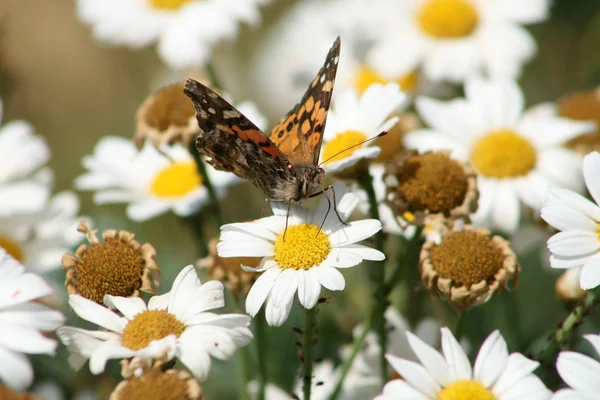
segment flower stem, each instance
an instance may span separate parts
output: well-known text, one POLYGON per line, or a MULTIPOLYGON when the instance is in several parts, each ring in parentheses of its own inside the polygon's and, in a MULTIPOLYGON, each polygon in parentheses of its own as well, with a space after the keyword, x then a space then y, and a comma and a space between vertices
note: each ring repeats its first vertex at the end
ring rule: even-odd
POLYGON ((305 309, 305 317, 303 335, 303 400, 310 400, 311 395, 312 381, 313 353, 316 307, 311 308, 313 309, 305 309))
POLYGON ((372 321, 368 320, 361 332, 359 337, 356 340, 353 346, 352 351, 347 359, 345 360, 340 377, 337 383, 334 391, 329 400, 334 400, 340 395, 343 385, 345 379, 352 366, 355 358, 362 347, 367 335, 371 328, 371 322, 372 321))
POLYGON ((404 273, 404 278, 407 289, 408 299, 407 297, 406 308, 403 313, 412 327, 415 327, 422 317, 424 293, 424 291, 418 289, 421 285, 421 278, 419 270, 419 260, 422 244, 422 235, 423 227, 417 227, 413 238, 409 241, 407 251, 405 256, 403 269, 404 273))
MULTIPOLYGON (((383 385, 387 380, 387 361, 385 357, 387 350, 387 339, 384 314, 388 305, 386 286, 385 284, 384 263, 377 265, 371 265, 369 269, 369 274, 373 288, 373 298, 375 299, 372 311, 372 321, 374 329, 378 337, 378 341, 380 349, 379 359, 382 383, 383 385)), ((375 219, 380 220, 378 205, 371 175, 367 169, 358 174, 358 182, 368 196, 370 216, 375 219)), ((375 248, 384 253, 384 234, 381 229, 375 236, 375 248)))
POLYGON ((261 310, 254 319, 255 329, 255 338, 257 351, 258 376, 259 388, 257 400, 265 400, 265 390, 267 383, 267 349, 266 345, 267 341, 265 329, 265 318, 264 311, 261 310))
POLYGON ((210 179, 206 166, 200 154, 196 148, 194 143, 192 143, 189 150, 197 164, 198 171, 201 175, 203 184, 207 190, 209 196, 211 207, 214 210, 211 214, 217 227, 217 232, 224 224, 224 220, 223 213, 221 208, 220 201, 210 179))

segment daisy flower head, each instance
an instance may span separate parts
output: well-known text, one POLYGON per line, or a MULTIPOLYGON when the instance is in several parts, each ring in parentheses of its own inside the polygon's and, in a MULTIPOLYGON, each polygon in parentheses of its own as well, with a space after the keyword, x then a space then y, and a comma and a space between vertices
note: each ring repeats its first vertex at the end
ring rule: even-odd
POLYGON ((472 217, 473 223, 513 234, 519 226, 521 215, 521 203, 535 210, 540 210, 551 185, 570 188, 576 190, 582 190, 581 159, 576 153, 560 146, 573 138, 596 128, 593 122, 574 121, 564 118, 525 112, 523 94, 514 81, 489 81, 474 79, 465 83, 466 98, 445 102, 423 97, 416 99, 417 110, 430 128, 415 131, 405 135, 405 146, 423 151, 449 149, 452 157, 470 162, 478 172, 478 189, 480 194, 477 211, 472 217))
POLYGON ((348 89, 335 98, 331 109, 328 114, 323 141, 322 153, 320 158, 323 162, 323 168, 327 171, 339 173, 356 165, 362 160, 374 159, 380 154, 381 149, 368 143, 349 149, 351 147, 392 128, 398 121, 399 117, 390 117, 393 113, 397 112, 407 104, 407 97, 394 82, 386 85, 372 84, 361 96, 354 89, 348 89))
MULTIPOLYGON (((569 387, 557 391, 552 398, 552 400, 591 400, 597 398, 598 394, 598 377, 600 377, 600 362, 586 355, 571 351, 561 351, 556 362, 557 371, 560 376, 569 387)), ((595 352, 600 354, 600 335, 589 334, 583 336, 594 348, 595 352)))
POLYGON ((483 343, 479 351, 473 368, 465 352, 449 329, 445 327, 441 329, 442 353, 440 353, 413 334, 407 331, 408 341, 420 363, 389 355, 386 357, 394 369, 402 378, 390 381, 383 387, 383 393, 374 400, 411 399, 418 400, 459 399, 484 400, 489 399, 506 400, 520 398, 531 400, 548 400, 552 394, 538 377, 532 373, 540 364, 518 353, 508 353, 507 344, 499 331, 492 332, 483 343))
MULTIPOLYGON (((51 170, 44 166, 50 158, 50 151, 43 137, 34 133, 33 127, 26 121, 18 120, 6 123, 0 127, 0 216, 23 212, 30 212, 39 211, 46 203, 50 195, 53 178, 51 170)), ((3 108, 0 101, 0 121, 2 116, 3 108)))
POLYGON ((70 191, 65 191, 55 195, 44 205, 42 209, 34 212, 23 212, 6 216, 0 216, 0 247, 5 249, 11 256, 27 267, 28 271, 45 272, 60 267, 62 256, 80 242, 84 236, 77 232, 75 228, 82 217, 78 216, 80 202, 76 194, 70 191))
POLYGON ((202 66, 210 55, 212 47, 221 40, 235 38, 241 22, 256 24, 259 20, 259 6, 269 0, 94 0, 78 0, 76 4, 79 18, 85 23, 92 26, 94 37, 99 41, 113 45, 124 45, 134 48, 140 48, 157 42, 158 55, 173 69, 179 69, 202 66))
POLYGON ((262 273, 251 288, 246 299, 246 310, 253 318, 266 302, 266 320, 270 326, 281 326, 289 315, 296 292, 301 305, 307 309, 313 308, 318 301, 322 287, 334 291, 344 290, 345 281, 338 269, 353 267, 365 260, 381 261, 386 257, 382 252, 356 243, 373 235, 381 229, 381 222, 371 219, 351 222, 344 226, 332 208, 327 205, 337 200, 336 208, 340 218, 345 221, 358 204, 358 197, 349 191, 345 185, 338 183, 333 186, 335 200, 330 190, 323 194, 314 213, 296 204, 292 204, 288 214, 287 203, 271 202, 274 215, 251 222, 228 224, 221 227, 221 237, 217 249, 220 257, 264 257, 257 268, 241 267, 249 270, 262 273))
POLYGON ((412 0, 400 2, 392 0, 380 0, 377 4, 380 10, 385 9, 386 15, 393 15, 395 23, 382 23, 379 38, 367 57, 373 65, 377 65, 387 74, 393 76, 407 70, 421 68, 426 78, 435 81, 445 81, 462 82, 468 78, 482 73, 492 78, 513 79, 519 76, 523 64, 535 55, 536 45, 533 38, 522 25, 540 22, 548 17, 549 0, 513 1, 466 0, 412 0))
MULTIPOLYGON (((140 363, 156 361, 167 362, 175 358, 182 362, 196 378, 203 381, 207 377, 211 363, 210 356, 222 359, 230 359, 236 349, 249 343, 253 336, 248 328, 250 317, 239 314, 215 314, 208 311, 224 307, 224 287, 219 281, 211 281, 201 284, 192 265, 184 268, 178 275, 170 292, 150 299, 147 305, 142 299, 136 297, 130 298, 106 295, 104 299, 106 305, 119 311, 123 316, 95 302, 78 295, 69 295, 69 305, 80 318, 101 326, 102 330, 89 330, 73 327, 62 327, 57 333, 71 353, 71 364, 78 369, 89 358, 91 373, 102 374, 108 359, 132 359, 130 365, 137 370, 140 363)), ((125 371, 133 372, 126 366, 125 371)))
MULTIPOLYGON (((168 211, 173 211, 177 216, 191 216, 209 201, 208 193, 193 157, 181 144, 165 145, 157 149, 147 140, 139 154, 132 140, 116 137, 105 137, 97 144, 93 155, 83 157, 83 165, 89 172, 76 178, 75 185, 78 189, 95 191, 94 200, 96 204, 117 203, 128 203, 127 216, 134 221, 144 221, 155 217, 168 211)), ((208 165, 204 166, 218 195, 224 195, 225 187, 239 180, 233 174, 217 171, 208 165)))
POLYGON ((54 354, 57 345, 56 341, 45 336, 43 332, 54 330, 63 324, 65 319, 61 313, 35 301, 52 293, 52 287, 39 276, 24 269, 26 268, 0 248, 0 322, 0 381, 14 390, 23 390, 33 382, 33 368, 25 354, 54 354))
POLYGON ((582 289, 587 290, 597 287, 600 283, 600 241, 599 237, 600 215, 600 209, 598 205, 600 200, 600 187, 597 182, 600 171, 600 153, 594 152, 585 157, 583 163, 583 175, 589 192, 594 200, 593 202, 576 193, 563 188, 552 188, 545 207, 541 211, 541 216, 548 224, 561 231, 550 238, 547 243, 549 249, 551 253, 550 264, 552 268, 568 269, 582 267, 580 272, 579 283, 582 289))
POLYGON ((198 382, 186 371, 174 369, 161 370, 160 368, 148 368, 137 374, 130 374, 127 379, 119 383, 111 394, 110 400, 149 399, 153 398, 158 399, 201 400, 203 396, 202 390, 198 382))

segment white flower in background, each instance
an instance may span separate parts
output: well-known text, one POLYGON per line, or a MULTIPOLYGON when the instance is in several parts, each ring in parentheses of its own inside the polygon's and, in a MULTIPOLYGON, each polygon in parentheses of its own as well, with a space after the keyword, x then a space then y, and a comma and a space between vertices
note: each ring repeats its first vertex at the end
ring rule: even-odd
POLYGON ((419 400, 436 400, 445 398, 484 399, 511 400, 516 399, 540 400, 549 399, 552 394, 538 377, 532 373, 540 365, 518 353, 508 354, 506 341, 498 331, 492 332, 481 346, 473 368, 466 354, 448 328, 442 328, 442 354, 411 333, 407 332, 408 341, 420 363, 388 355, 388 360, 394 369, 402 378, 390 381, 383 387, 383 393, 376 400, 408 399, 419 400))
POLYGON ((114 45, 126 45, 136 49, 156 42, 160 57, 172 68, 177 69, 202 66, 209 57, 213 46, 222 39, 230 39, 236 36, 241 22, 256 24, 260 20, 259 6, 269 0, 77 0, 77 11, 80 19, 85 23, 92 26, 94 36, 97 40, 114 45))
POLYGON ((80 205, 79 198, 72 192, 66 191, 57 194, 52 197, 41 211, 26 213, 20 213, 4 217, 0 215, 0 247, 5 249, 11 256, 26 266, 28 270, 42 273, 60 267, 63 255, 68 252, 84 238, 83 234, 77 232, 77 224, 83 218, 78 216, 80 205))
MULTIPOLYGON (((355 266, 366 260, 382 261, 386 256, 379 251, 356 243, 373 235, 381 229, 381 222, 371 219, 351 222, 347 225, 342 224, 333 210, 333 197, 330 189, 322 196, 314 213, 296 204, 291 205, 289 219, 287 219, 287 204, 279 202, 271 202, 274 215, 251 222, 228 224, 221 227, 220 243, 216 246, 220 257, 264 257, 257 268, 244 268, 250 271, 263 272, 251 288, 246 299, 246 312, 254 317, 266 301, 266 320, 270 326, 281 326, 289 316, 296 291, 301 305, 307 309, 313 308, 318 301, 322 287, 334 291, 344 290, 345 284, 344 276, 337 270, 355 266), (332 205, 328 210, 328 198, 332 205), (286 230, 286 218, 288 223, 286 230)), ((345 185, 339 183, 334 185, 339 216, 344 222, 356 207, 359 200, 345 185)))
POLYGON ((536 45, 533 38, 522 25, 543 21, 548 17, 549 0, 412 0, 406 1, 378 0, 371 6, 380 10, 382 18, 378 25, 380 36, 367 56, 372 65, 378 65, 382 72, 393 76, 408 70, 414 70, 421 67, 425 76, 433 81, 445 80, 459 82, 482 73, 493 78, 513 79, 519 76, 523 64, 536 54, 536 45), (394 23, 383 22, 393 18, 394 23))
POLYGON ((58 342, 45 336, 42 331, 52 331, 62 325, 65 319, 62 313, 33 301, 52 293, 52 288, 39 276, 33 273, 26 272, 25 267, 21 265, 0 248, 0 381, 14 390, 22 390, 28 387, 33 381, 33 369, 25 354, 54 354, 58 342))
POLYGON ((328 114, 325 128, 324 139, 320 160, 324 162, 323 167, 326 171, 338 172, 355 165, 362 159, 373 159, 379 155, 381 149, 369 142, 348 150, 347 149, 381 133, 388 130, 398 122, 399 117, 389 117, 395 112, 399 111, 402 106, 406 105, 407 97, 394 82, 386 85, 374 84, 368 87, 361 96, 354 89, 348 89, 335 99, 332 107, 328 114), (344 150, 344 152, 336 156, 336 154, 344 150))
POLYGON ((179 273, 170 292, 150 299, 147 306, 140 297, 129 298, 106 295, 104 300, 106 304, 122 313, 122 317, 105 307, 78 295, 70 295, 69 303, 73 310, 80 318, 99 325, 103 330, 92 331, 74 327, 62 327, 56 332, 72 354, 71 361, 73 366, 77 368, 90 358, 90 369, 93 374, 99 374, 104 371, 107 360, 134 358, 143 361, 157 360, 168 361, 176 357, 200 380, 206 379, 211 365, 210 356, 222 359, 230 359, 237 348, 247 345, 253 337, 249 329, 250 317, 239 314, 226 314, 218 315, 207 311, 224 307, 224 290, 221 282, 211 281, 201 284, 192 264, 179 273))
MULTIPOLYGON (((68 397, 63 391, 61 387, 58 383, 50 381, 43 381, 35 384, 31 391, 44 400, 66 400, 68 397)), ((97 400, 99 399, 98 395, 91 390, 86 390, 77 394, 70 399, 75 400, 97 400)))
POLYGON ((589 192, 596 203, 595 204, 582 196, 569 190, 560 188, 552 188, 545 207, 541 211, 541 216, 548 224, 561 231, 550 238, 547 243, 549 249, 552 254, 550 258, 551 267, 564 269, 583 267, 580 272, 579 283, 582 289, 587 290, 597 287, 600 283, 600 241, 599 237, 600 217, 600 209, 598 205, 600 200, 600 153, 595 152, 588 154, 584 159, 583 174, 589 192))
MULTIPOLYGON (((43 207, 50 195, 53 178, 51 170, 43 167, 50 158, 50 151, 43 137, 35 134, 32 126, 27 122, 19 120, 7 123, 0 127, 0 215, 10 215, 17 212, 24 212, 37 211, 43 207)), ((2 116, 2 105, 0 101, 0 121, 2 116)))
MULTIPOLYGON (((127 216, 134 221, 145 221, 171 210, 179 216, 189 216, 196 212, 209 201, 209 196, 193 158, 189 151, 179 144, 161 146, 158 150, 148 140, 139 153, 132 141, 117 137, 105 137, 95 146, 94 155, 83 157, 83 165, 89 172, 77 178, 75 184, 78 189, 95 190, 94 200, 96 204, 117 203, 128 203, 127 216)), ((206 164, 207 172, 218 195, 223 195, 227 186, 240 180, 233 174, 217 171, 206 164)))
MULTIPOLYGON (((556 367, 559 374, 563 380, 570 388, 560 389, 553 395, 552 400, 593 400, 597 399, 599 391, 598 383, 600 380, 600 362, 586 355, 571 351, 561 351, 556 362, 556 367)), ((600 354, 600 335, 593 335, 584 335, 584 338, 590 342, 598 354, 600 354)))
POLYGON ((405 136, 405 146, 423 151, 430 150, 450 149, 453 157, 471 162, 478 172, 479 206, 473 217, 473 223, 514 233, 519 225, 521 212, 520 203, 540 211, 551 184, 580 191, 583 187, 581 173, 581 158, 574 152, 561 147, 562 143, 596 128, 594 122, 582 122, 556 117, 523 112, 524 102, 521 90, 514 82, 486 81, 475 79, 467 82, 465 86, 466 98, 445 102, 427 98, 417 98, 417 109, 424 120, 431 128, 412 132, 405 136))

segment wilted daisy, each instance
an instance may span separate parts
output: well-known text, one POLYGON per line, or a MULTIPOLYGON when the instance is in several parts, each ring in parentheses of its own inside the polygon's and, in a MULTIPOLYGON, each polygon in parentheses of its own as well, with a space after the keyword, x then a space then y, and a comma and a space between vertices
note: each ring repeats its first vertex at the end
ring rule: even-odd
POLYGON ((407 70, 421 68, 426 77, 435 81, 444 80, 460 82, 472 76, 483 73, 496 78, 516 78, 520 73, 523 64, 535 55, 536 45, 531 35, 520 25, 540 22, 548 16, 548 0, 534 0, 523 2, 476 0, 413 0, 400 2, 393 0, 378 0, 374 5, 384 16, 393 15, 396 23, 379 23, 379 37, 368 56, 371 63, 378 66, 387 74, 391 76, 397 75, 407 70))
MULTIPOLYGON (((134 141, 140 150, 143 146, 147 138, 157 147, 178 142, 187 148, 201 132, 197 121, 193 104, 183 91, 186 82, 178 82, 160 88, 147 98, 138 109, 136 115, 136 130, 134 141)), ((261 129, 265 129, 267 124, 265 119, 252 102, 246 101, 234 105, 238 110, 261 129)))
POLYGON ((52 331, 62 325, 65 319, 63 315, 59 312, 34 301, 51 294, 53 289, 39 276, 26 271, 25 267, 7 254, 4 250, 0 248, 0 381, 14 390, 23 390, 33 382, 33 369, 25 354, 54 354, 57 345, 56 341, 45 336, 43 331, 52 331))
POLYGON ((442 334, 442 354, 411 333, 407 333, 409 343, 420 362, 418 363, 390 355, 386 357, 394 369, 402 378, 390 381, 384 386, 382 395, 376 396, 376 400, 409 399, 419 400, 458 399, 488 399, 507 400, 519 398, 531 400, 548 400, 552 394, 538 377, 532 373, 540 364, 518 353, 508 353, 507 344, 499 331, 492 332, 484 342, 472 367, 465 352, 447 327, 440 330, 442 334))
POLYGON ((168 369, 163 371, 159 368, 154 368, 144 371, 139 375, 132 375, 125 380, 119 383, 110 396, 110 400, 152 399, 202 400, 202 393, 202 389, 198 383, 191 375, 184 371, 175 369, 168 369))
POLYGON ((410 133, 405 136, 405 145, 422 150, 450 149, 453 157, 470 161, 479 174, 478 187, 480 195, 477 212, 473 216, 473 223, 512 233, 519 227, 522 203, 536 210, 540 209, 551 185, 582 190, 581 158, 574 152, 561 147, 566 141, 596 128, 594 123, 569 120, 564 118, 523 113, 524 98, 521 91, 515 82, 485 81, 475 79, 467 82, 465 88, 466 98, 443 102, 427 98, 418 98, 417 108, 421 116, 431 128, 410 133))
POLYGON ((508 241, 499 236, 494 236, 487 230, 482 228, 476 229, 468 225, 456 224, 450 232, 441 232, 441 237, 436 240, 432 237, 424 243, 420 256, 420 267, 423 284, 434 294, 449 302, 455 308, 461 310, 482 304, 507 287, 511 281, 515 281, 520 271, 520 265, 508 241))
POLYGON ((184 268, 178 275, 170 292, 150 299, 147 306, 141 298, 128 298, 106 295, 104 303, 122 313, 122 317, 109 309, 78 295, 69 295, 69 303, 74 312, 81 318, 99 325, 103 329, 95 331, 72 327, 63 327, 56 332, 70 351, 72 365, 77 368, 90 358, 90 369, 93 374, 103 373, 107 359, 134 359, 131 364, 136 366, 136 360, 166 362, 176 358, 184 364, 196 378, 203 380, 207 377, 211 363, 210 356, 222 359, 229 359, 237 348, 244 346, 253 338, 248 327, 251 318, 238 314, 228 314, 218 315, 207 311, 225 306, 223 284, 212 280, 202 285, 192 265, 184 268))
MULTIPOLYGON (((0 215, 9 215, 19 212, 26 212, 39 211, 46 203, 50 194, 53 179, 51 170, 43 167, 50 158, 50 151, 43 137, 34 133, 33 127, 25 121, 20 120, 9 122, 0 127, 0 215)), ((2 116, 2 105, 0 101, 0 120, 2 116)))
POLYGON ((82 218, 77 216, 80 206, 79 198, 73 192, 67 191, 56 194, 39 211, 18 213, 7 216, 0 216, 0 247, 4 248, 9 254, 27 267, 31 271, 43 272, 60 267, 62 256, 83 240, 83 235, 76 231, 77 222, 82 218))
MULTIPOLYGON (((93 199, 97 204, 116 203, 128 203, 127 216, 134 221, 145 221, 171 210, 179 216, 189 216, 196 212, 209 201, 209 195, 192 155, 180 144, 166 145, 156 149, 148 140, 139 153, 132 141, 117 137, 105 137, 96 145, 94 154, 83 158, 83 165, 89 172, 77 178, 74 185, 79 189, 96 191, 93 199)), ((217 193, 223 195, 227 186, 239 179, 232 174, 218 171, 207 165, 206 170, 217 193)))
POLYGON ((136 49, 157 42, 159 56, 171 67, 176 69, 201 66, 209 57, 213 46, 221 40, 233 38, 237 33, 240 23, 244 22, 254 24, 259 21, 259 5, 268 2, 268 0, 114 0, 77 0, 77 14, 83 22, 92 26, 94 36, 97 40, 114 45, 126 45, 136 49))
POLYGON ((398 121, 398 117, 390 117, 406 104, 407 96, 401 92, 397 84, 392 83, 387 85, 373 84, 360 96, 353 89, 348 89, 335 99, 332 108, 328 114, 321 157, 326 171, 340 172, 354 166, 360 161, 366 159, 373 159, 380 154, 381 149, 369 143, 350 149, 349 148, 392 128, 398 121))
POLYGON ((600 284, 600 241, 599 237, 600 209, 597 204, 600 200, 600 188, 598 179, 600 172, 600 153, 595 152, 588 155, 584 158, 583 174, 589 192, 596 203, 595 204, 578 194, 568 190, 559 188, 552 188, 545 207, 541 211, 541 216, 548 224, 561 231, 550 238, 547 244, 552 255, 550 259, 551 267, 564 269, 582 267, 580 274, 579 282, 582 289, 587 290, 594 288, 600 284))
POLYGON ((62 258, 63 268, 66 272, 65 281, 65 288, 69 294, 77 294, 96 302, 102 304, 106 295, 125 297, 139 297, 141 292, 154 293, 160 282, 160 270, 155 261, 156 252, 153 246, 148 243, 142 245, 134 239, 135 235, 126 231, 108 230, 102 233, 103 242, 96 236, 96 231, 89 228, 86 222, 82 220, 78 227, 78 231, 86 234, 90 246, 83 244, 78 248, 74 255, 67 253, 62 258))
MULTIPOLYGON (((553 400, 592 400, 597 398, 598 394, 598 379, 600 376, 600 362, 586 355, 571 351, 561 351, 556 362, 556 368, 560 376, 569 388, 558 390, 551 399, 553 400)), ((583 337, 593 345, 595 352, 600 354, 600 335, 594 335, 590 334, 583 337)))
MULTIPOLYGON (((328 209, 328 199, 333 205, 333 197, 331 189, 322 196, 314 213, 296 204, 292 204, 288 220, 287 213, 288 209, 287 204, 276 202, 271 203, 274 215, 251 222, 228 224, 221 227, 221 241, 217 247, 220 257, 264 257, 258 267, 245 269, 257 272, 263 272, 251 288, 246 299, 246 311, 254 317, 266 301, 266 319, 270 326, 281 326, 288 317, 296 292, 301 305, 307 309, 313 308, 318 301, 322 287, 334 291, 344 290, 345 284, 344 276, 337 270, 352 267, 366 260, 382 261, 385 257, 382 252, 356 243, 373 235, 381 229, 381 223, 373 219, 349 222, 347 226, 341 223, 333 209, 328 209)), ((337 203, 337 212, 344 222, 356 207, 359 200, 345 185, 338 183, 333 186, 337 203)))

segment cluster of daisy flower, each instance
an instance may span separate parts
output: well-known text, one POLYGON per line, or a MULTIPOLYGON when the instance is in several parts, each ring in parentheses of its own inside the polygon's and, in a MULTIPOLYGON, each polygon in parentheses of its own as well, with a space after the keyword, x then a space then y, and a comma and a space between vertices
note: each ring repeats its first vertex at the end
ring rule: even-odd
MULTIPOLYGON (((170 78, 154 88, 131 114, 135 129, 124 136, 103 136, 81 160, 82 168, 73 182, 74 189, 91 194, 90 218, 79 216, 80 200, 72 190, 55 193, 48 143, 25 121, 9 121, 0 126, 0 389, 0 399, 174 399, 230 398, 266 400, 431 400, 596 399, 598 394, 600 331, 593 311, 600 298, 600 88, 568 95, 530 107, 521 75, 527 63, 536 57, 538 44, 527 26, 549 19, 551 0, 303 0, 289 3, 273 0, 75 0, 76 15, 98 42, 137 49, 154 44, 170 78), (318 156, 327 177, 317 201, 261 203, 260 193, 235 174, 217 169, 196 150, 200 113, 183 91, 190 76, 220 94, 264 133, 301 98, 333 40, 339 36, 343 47, 318 156), (142 241, 148 221, 180 220, 199 256, 182 262, 165 256, 174 243, 168 232, 156 243, 142 241), (107 204, 125 204, 108 219, 96 217, 107 204), (558 314, 541 292, 555 294, 565 309, 558 314), (519 316, 534 307, 530 322, 519 316), (557 278, 551 269, 567 270, 557 278)), ((240 116, 208 109, 221 125, 240 116)))

